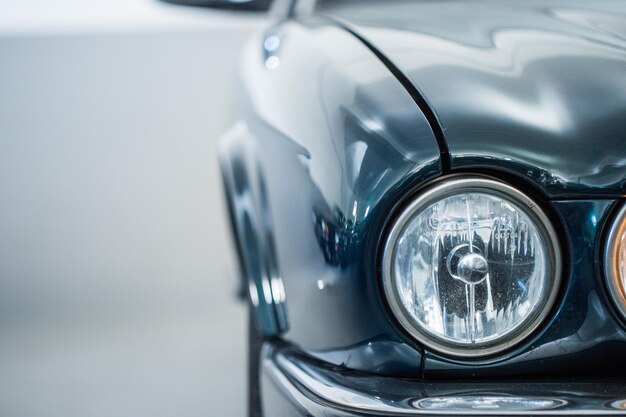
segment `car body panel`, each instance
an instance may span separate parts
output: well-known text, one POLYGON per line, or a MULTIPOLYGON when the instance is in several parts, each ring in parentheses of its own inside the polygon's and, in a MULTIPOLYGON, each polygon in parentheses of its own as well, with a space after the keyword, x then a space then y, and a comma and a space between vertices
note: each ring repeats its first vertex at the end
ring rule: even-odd
POLYGON ((364 256, 375 244, 378 237, 375 226, 383 222, 403 187, 440 176, 439 151, 429 124, 404 88, 369 50, 350 34, 332 25, 305 25, 286 23, 272 28, 251 40, 246 49, 241 67, 242 90, 240 130, 246 132, 248 146, 234 146, 232 135, 223 142, 222 160, 236 160, 245 148, 248 182, 262 181, 266 186, 252 184, 249 188, 256 206, 247 209, 258 225, 268 225, 276 252, 276 270, 255 281, 254 296, 259 303, 275 301, 275 286, 283 288, 286 326, 278 332, 276 326, 262 327, 263 333, 282 337, 334 363, 392 374, 418 375, 421 365, 421 351, 417 345, 400 337, 385 313, 377 291, 374 256, 364 256), (266 208, 259 207, 264 199, 266 208))
MULTIPOLYGON (((275 309, 276 324, 260 330, 342 370, 351 369, 395 377, 437 379, 578 376, 624 376, 626 365, 620 358, 626 347, 624 324, 608 296, 600 268, 606 230, 623 203, 626 172, 626 56, 620 26, 602 25, 595 21, 620 23, 621 15, 571 9, 571 1, 523 4, 487 2, 389 2, 385 8, 374 8, 372 2, 353 1, 328 17, 300 17, 280 23, 249 41, 242 64, 241 127, 247 146, 226 145, 221 159, 232 162, 246 152, 244 167, 253 206, 233 209, 252 213, 261 242, 256 259, 272 259, 261 279, 254 279, 250 288, 258 302, 275 309), (552 313, 534 334, 506 352, 478 360, 454 359, 424 349, 398 326, 382 295, 379 258, 382 240, 397 214, 425 187, 453 176, 485 175, 517 187, 540 203, 559 233, 564 263, 561 292, 552 313), (452 159, 450 168, 443 164, 436 131, 442 131, 452 159), (421 93, 434 113, 435 121, 424 115, 412 88, 421 93)), ((600 2, 618 10, 619 3, 600 2)))
POLYGON ((389 1, 377 8, 371 1, 325 2, 320 11, 343 21, 345 25, 369 42, 403 72, 424 96, 439 120, 452 157, 452 169, 500 168, 526 178, 541 188, 552 198, 578 198, 582 196, 621 197, 626 193, 626 115, 626 3, 621 1, 540 0, 524 1, 389 1))

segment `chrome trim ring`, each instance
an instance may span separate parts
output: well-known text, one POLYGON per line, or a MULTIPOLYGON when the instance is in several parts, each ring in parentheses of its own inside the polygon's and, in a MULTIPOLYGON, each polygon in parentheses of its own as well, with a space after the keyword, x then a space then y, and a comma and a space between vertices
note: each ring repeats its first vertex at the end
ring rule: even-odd
POLYGON ((556 300, 560 286, 562 270, 560 244, 555 230, 548 218, 538 205, 530 198, 516 189, 504 183, 485 177, 472 176, 446 180, 424 191, 401 212, 385 240, 382 261, 383 287, 386 299, 395 317, 400 324, 415 340, 434 351, 457 358, 480 358, 502 352, 519 343, 535 332, 548 315, 556 300), (485 342, 471 346, 452 342, 421 328, 419 324, 406 310, 397 297, 398 292, 393 276, 392 267, 397 240, 414 215, 424 207, 446 197, 459 193, 480 192, 489 194, 515 202, 534 222, 546 247, 549 271, 546 275, 548 279, 547 285, 548 293, 542 301, 544 305, 522 323, 506 340, 485 342))
POLYGON ((617 251, 619 246, 617 240, 623 235, 626 230, 626 204, 619 211, 617 216, 613 222, 609 231, 604 257, 604 261, 605 277, 611 298, 623 318, 626 319, 626 296, 625 289, 619 275, 618 268, 618 264, 619 260, 617 251))

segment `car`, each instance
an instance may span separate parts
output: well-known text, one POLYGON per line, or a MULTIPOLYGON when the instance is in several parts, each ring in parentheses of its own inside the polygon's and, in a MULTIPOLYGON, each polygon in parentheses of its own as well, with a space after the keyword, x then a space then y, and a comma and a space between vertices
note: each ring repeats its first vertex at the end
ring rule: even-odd
POLYGON ((518 415, 618 414, 626 412, 626 65, 626 1, 537 0, 523 1, 470 0, 430 1, 304 0, 270 5, 276 19, 248 42, 241 55, 238 120, 222 139, 219 154, 233 236, 250 310, 249 403, 251 416, 518 415))

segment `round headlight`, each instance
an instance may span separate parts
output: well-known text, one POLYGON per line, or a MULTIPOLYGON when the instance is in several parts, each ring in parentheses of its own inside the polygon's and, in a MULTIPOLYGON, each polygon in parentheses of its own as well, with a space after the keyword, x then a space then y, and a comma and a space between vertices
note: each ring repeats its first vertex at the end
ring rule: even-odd
POLYGON ((424 192, 402 212, 390 232, 385 245, 383 257, 383 275, 386 298, 400 324, 413 336, 425 345, 442 353, 464 357, 479 357, 499 352, 522 340, 537 328, 548 313, 556 298, 560 276, 560 250, 553 227, 536 203, 512 187, 487 178, 462 178, 448 180, 424 192))
POLYGON ((605 261, 606 276, 611 296, 622 315, 626 318, 626 205, 620 211, 616 220, 609 232, 605 261))

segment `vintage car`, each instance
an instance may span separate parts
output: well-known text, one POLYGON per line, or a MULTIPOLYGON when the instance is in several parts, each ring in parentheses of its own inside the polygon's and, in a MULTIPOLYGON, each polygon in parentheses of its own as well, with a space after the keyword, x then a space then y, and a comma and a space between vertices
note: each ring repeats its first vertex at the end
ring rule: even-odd
POLYGON ((285 14, 247 43, 241 61, 238 121, 222 140, 219 155, 238 256, 250 307, 250 415, 279 416, 615 414, 626 410, 626 1, 539 0, 498 1, 494 0, 408 1, 327 0, 263 3, 285 14))

